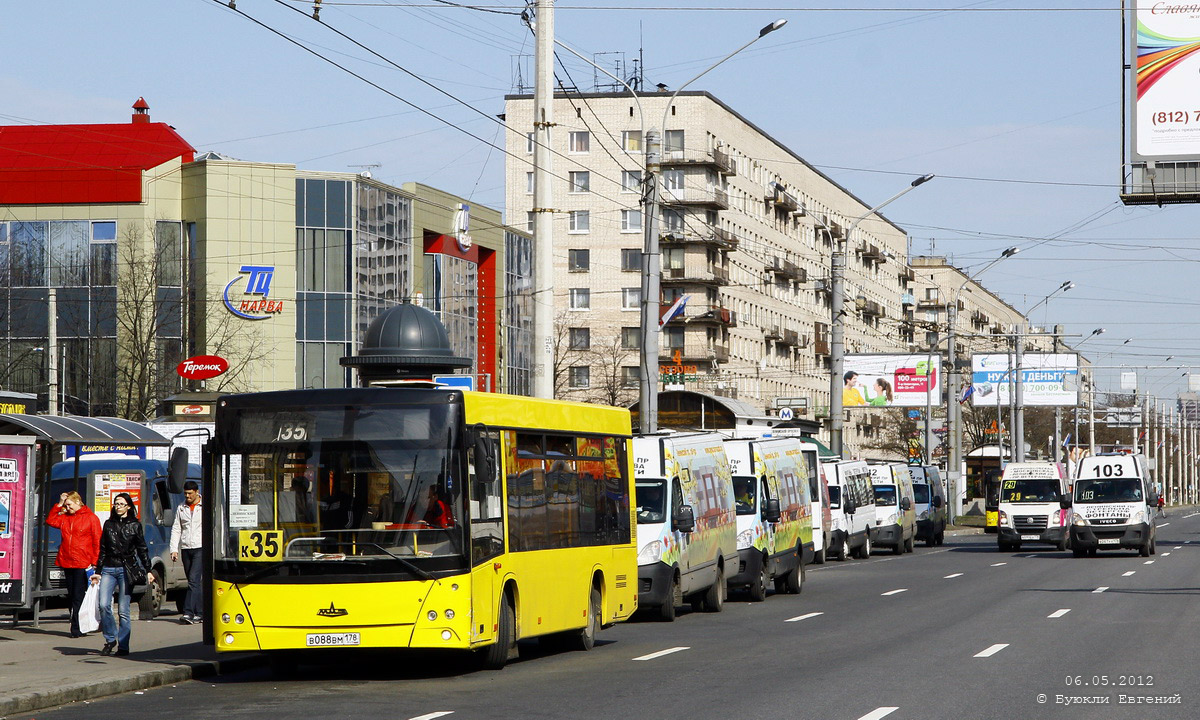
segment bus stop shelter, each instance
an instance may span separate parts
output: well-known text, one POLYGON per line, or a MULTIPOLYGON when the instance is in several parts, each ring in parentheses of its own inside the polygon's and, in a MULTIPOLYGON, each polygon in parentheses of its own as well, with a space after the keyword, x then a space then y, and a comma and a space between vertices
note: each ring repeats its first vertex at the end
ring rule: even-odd
POLYGON ((117 418, 12 414, 0 414, 0 613, 11 613, 15 622, 18 612, 33 610, 36 625, 41 607, 48 597, 66 595, 62 581, 51 578, 52 559, 48 547, 48 527, 44 521, 46 513, 58 500, 50 497, 50 475, 53 465, 73 455, 77 463, 82 454, 100 452, 132 452, 149 446, 170 446, 170 440, 159 433, 133 421, 117 418))

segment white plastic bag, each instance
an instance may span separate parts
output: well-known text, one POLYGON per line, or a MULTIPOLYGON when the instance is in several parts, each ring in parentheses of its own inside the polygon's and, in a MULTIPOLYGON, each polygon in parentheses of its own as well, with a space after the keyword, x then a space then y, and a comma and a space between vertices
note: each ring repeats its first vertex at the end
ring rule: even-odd
POLYGON ((99 603, 100 599, 99 586, 89 582, 79 613, 79 626, 81 632, 88 633, 96 631, 100 627, 99 616, 99 603))

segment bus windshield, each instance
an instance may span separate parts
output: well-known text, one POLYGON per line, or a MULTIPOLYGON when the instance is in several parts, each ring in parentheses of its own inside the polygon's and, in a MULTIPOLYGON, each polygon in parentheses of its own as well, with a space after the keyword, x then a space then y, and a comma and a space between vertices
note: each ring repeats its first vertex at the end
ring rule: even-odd
POLYGON ((1142 493, 1141 480, 1134 478, 1127 478, 1117 479, 1078 479, 1075 484, 1075 502, 1084 503, 1140 502, 1143 498, 1142 493))
POLYGON ((895 485, 875 485, 874 490, 875 504, 878 506, 897 506, 897 495, 895 485))
POLYGON ((919 504, 928 504, 931 502, 930 497, 930 489, 928 484, 913 484, 914 499, 914 503, 919 504))
POLYGON ((735 494, 735 511, 736 515, 754 515, 756 511, 756 481, 754 477, 748 476, 735 476, 733 479, 735 494))
POLYGON ((661 523, 665 521, 665 489, 666 485, 664 480, 638 480, 635 487, 637 507, 637 524, 661 523))
POLYGON ((323 406, 300 408, 248 408, 240 410, 221 434, 224 453, 218 458, 225 508, 226 541, 214 551, 217 558, 239 559, 239 535, 247 531, 282 531, 281 561, 378 561, 411 568, 414 559, 463 556, 466 476, 462 464, 460 404, 434 403, 398 405, 323 406))
POLYGON ((1004 480, 1002 484, 1000 502, 1023 502, 1034 503, 1057 502, 1059 498, 1059 481, 1052 479, 1025 479, 1021 480, 1004 480))

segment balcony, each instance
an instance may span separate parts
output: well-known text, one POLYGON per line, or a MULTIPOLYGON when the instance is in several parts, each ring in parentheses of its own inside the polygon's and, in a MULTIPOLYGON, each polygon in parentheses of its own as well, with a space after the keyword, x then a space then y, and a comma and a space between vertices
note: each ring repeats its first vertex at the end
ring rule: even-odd
POLYGON ((800 214, 804 214, 803 206, 794 194, 787 192, 786 188, 778 183, 773 182, 768 186, 767 201, 773 203, 775 210, 783 212, 788 212, 800 214))
POLYGON ((917 301, 917 307, 921 309, 938 309, 943 308, 947 305, 944 300, 934 297, 936 298, 923 298, 917 301))
POLYGON ((672 245, 699 245, 715 247, 727 250, 736 250, 739 243, 738 237, 729 230, 700 224, 695 232, 689 227, 685 229, 664 231, 660 236, 660 243, 672 245), (711 233, 704 232, 711 229, 711 233))
POLYGON ((827 339, 815 339, 813 342, 814 355, 821 356, 827 357, 830 356, 830 345, 827 339))
POLYGON ((911 267, 905 266, 898 271, 898 278, 901 284, 906 284, 915 280, 916 276, 911 267))
POLYGON ((674 188, 663 190, 661 202, 666 205, 676 206, 683 205, 691 205, 724 210, 729 209, 728 193, 724 189, 715 187, 698 187, 686 186, 682 188, 674 188))
POLYGON ((779 343, 791 347, 796 347, 800 346, 800 337, 798 331, 785 329, 783 332, 783 336, 779 343))
POLYGON ((739 238, 731 231, 723 228, 713 227, 713 239, 717 242, 724 245, 728 250, 736 250, 739 244, 739 238))
MULTIPOLYGON (((720 305, 687 304, 682 313, 670 320, 671 324, 693 323, 712 324, 728 327, 738 327, 736 312, 720 305)), ((670 309, 671 304, 663 304, 660 308, 660 317, 670 309)))
MULTIPOLYGON (((727 345, 720 343, 710 343, 703 337, 703 333, 689 334, 682 346, 665 346, 660 349, 660 363, 675 363, 677 359, 683 365, 690 365, 710 364, 714 362, 728 362, 730 353, 727 345)), ((703 371, 707 371, 709 367, 703 367, 703 371)))
POLYGON ((777 257, 772 257, 772 261, 767 269, 771 271, 778 277, 782 277, 793 280, 800 280, 802 273, 805 281, 807 278, 807 274, 801 270, 797 264, 788 260, 777 257))
POLYGON ((876 245, 868 243, 864 241, 859 246, 858 251, 864 260, 871 260, 879 262, 883 261, 885 257, 882 250, 876 245))
POLYGON ((885 308, 878 302, 867 300, 862 304, 861 311, 864 316, 884 317, 885 313, 885 308))
POLYGON ((982 327, 987 326, 990 322, 989 316, 980 311, 973 311, 970 318, 971 324, 975 327, 982 327))
POLYGON ((722 286, 729 284, 729 270, 723 267, 710 264, 703 260, 701 256, 688 254, 685 258, 684 267, 663 268, 661 281, 664 285, 699 284, 722 286))
POLYGON ((815 322, 814 326, 813 345, 816 356, 830 356, 830 326, 825 323, 815 322))
POLYGON ((916 304, 915 297, 910 293, 902 293, 901 296, 901 305, 908 308, 916 304))
POLYGON ((714 150, 710 152, 703 152, 687 150, 668 150, 663 152, 660 167, 712 167, 722 174, 727 175, 736 175, 736 166, 731 156, 722 150, 714 150))
POLYGON ((780 340, 783 336, 780 326, 776 325, 772 325, 764 328, 764 338, 770 340, 780 340))

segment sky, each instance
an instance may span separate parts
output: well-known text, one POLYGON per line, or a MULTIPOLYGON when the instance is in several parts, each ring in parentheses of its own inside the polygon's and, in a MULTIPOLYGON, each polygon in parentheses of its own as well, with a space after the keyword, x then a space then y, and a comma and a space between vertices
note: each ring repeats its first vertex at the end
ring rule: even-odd
MULTIPOLYGON (((969 273, 979 270, 1011 245, 1022 251, 980 275, 980 282, 1022 311, 1036 304, 1067 280, 1076 284, 1031 315, 1036 325, 1063 324, 1070 343, 1103 329, 1080 349, 1096 367, 1100 390, 1118 390, 1121 369, 1138 372, 1140 391, 1166 398, 1186 389, 1191 368, 1200 374, 1199 207, 1124 207, 1119 200, 1123 135, 1123 32, 1120 0, 860 0, 763 4, 708 1, 558 0, 555 18, 557 37, 611 69, 643 56, 646 87, 679 85, 781 17, 789 23, 717 69, 689 89, 706 89, 869 204, 883 201, 922 174, 936 178, 887 208, 885 215, 910 234, 912 254, 942 254, 969 273)), ((534 40, 512 0, 479 0, 474 10, 446 0, 357 0, 321 2, 320 24, 308 16, 313 4, 280 0, 237 0, 236 11, 214 0, 129 0, 118 3, 61 0, 51 3, 4 3, 0 11, 6 41, 0 48, 0 124, 127 122, 133 101, 145 96, 153 120, 171 123, 194 147, 248 160, 293 163, 308 170, 370 171, 384 183, 423 182, 496 208, 503 208, 503 133, 497 119, 521 69, 529 84, 534 40)), ((591 66, 560 52, 562 81, 588 90, 594 80, 591 66)))

